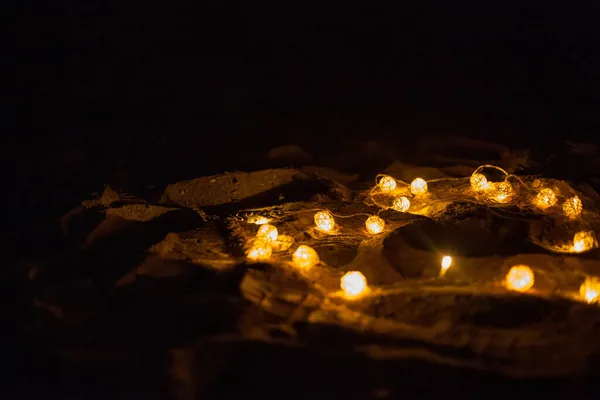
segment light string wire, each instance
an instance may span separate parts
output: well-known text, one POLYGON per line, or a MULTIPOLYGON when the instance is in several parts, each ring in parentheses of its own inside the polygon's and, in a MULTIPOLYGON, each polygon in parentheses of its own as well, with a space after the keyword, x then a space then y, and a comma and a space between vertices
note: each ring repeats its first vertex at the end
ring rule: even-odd
MULTIPOLYGON (((269 216, 277 222, 288 215, 313 212, 326 211, 336 218, 353 218, 359 216, 372 216, 372 213, 355 213, 348 215, 342 215, 320 207, 311 209, 288 210, 296 204, 302 203, 289 204, 277 213, 272 206, 243 211, 244 214, 269 210, 269 216)), ((496 201, 488 195, 484 196, 479 195, 469 196, 468 201, 479 204, 488 204, 492 203, 493 207, 489 208, 492 213, 497 216, 504 217, 495 211, 494 208, 507 207, 515 206, 515 197, 521 197, 514 193, 510 195, 510 200, 506 202, 496 201)), ((502 168, 494 165, 487 164, 479 166, 473 173, 472 176, 487 168, 496 170, 500 172, 504 175, 504 182, 515 180, 527 196, 538 187, 532 188, 520 177, 514 174, 510 174, 502 168)), ((370 200, 375 206, 379 207, 377 214, 386 209, 391 209, 392 207, 380 204, 373 198, 373 194, 380 189, 379 182, 381 178, 390 175, 384 174, 378 174, 375 179, 376 185, 369 190, 365 200, 370 200)), ((559 253, 569 253, 569 251, 562 251, 532 237, 529 238, 540 247, 552 252, 559 253)), ((470 177, 448 177, 429 180, 427 182, 469 181, 470 177)), ((518 208, 535 209, 533 206, 517 202, 518 208)), ((550 275, 550 272, 535 268, 538 275, 550 275)), ((590 276, 580 271, 576 271, 575 275, 581 277, 587 277, 590 276)), ((396 182, 408 187, 410 184, 392 177, 396 182)), ((390 194, 379 190, 378 194, 386 196, 390 196, 390 194)), ((521 209, 521 212, 515 214, 525 215, 526 211, 521 209)), ((367 191, 358 190, 353 192, 362 193, 366 193, 367 191)), ((547 212, 541 214, 546 217, 549 217, 547 212)), ((236 217, 242 218, 239 211, 236 217)), ((597 248, 597 242, 593 245, 597 248)), ((458 193, 457 195, 451 197, 459 197, 458 193)), ((594 221, 598 218, 592 218, 594 221)))

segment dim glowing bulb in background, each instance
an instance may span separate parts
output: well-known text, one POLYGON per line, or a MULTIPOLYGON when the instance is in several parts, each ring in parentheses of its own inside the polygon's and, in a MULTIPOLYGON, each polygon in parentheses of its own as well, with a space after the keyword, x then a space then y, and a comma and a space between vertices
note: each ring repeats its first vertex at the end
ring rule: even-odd
POLYGON ((293 254, 293 263, 298 267, 302 269, 309 269, 315 265, 319 262, 319 257, 316 251, 312 248, 308 246, 304 245, 300 245, 297 249, 293 254))
POLYGON ((385 192, 392 192, 396 187, 397 183, 395 179, 389 176, 385 175, 383 176, 382 176, 378 183, 378 185, 384 193, 385 192))
POLYGON ((361 272, 357 271, 350 271, 343 276, 340 281, 340 286, 346 296, 346 297, 353 298, 358 296, 365 292, 367 288, 367 281, 365 277, 361 272))
POLYGON ((511 268, 507 274, 505 284, 508 289, 520 292, 524 292, 528 290, 533 286, 534 282, 534 273, 528 266, 524 265, 516 265, 511 268))
POLYGON ((406 197, 402 196, 394 199, 392 207, 394 210, 402 212, 407 212, 410 207, 410 200, 406 197))
POLYGON ((335 223, 334 218, 330 212, 326 211, 317 212, 314 216, 314 221, 317 228, 321 231, 326 232, 330 232, 334 229, 335 223))
POLYGON ((442 258, 441 265, 441 275, 443 276, 450 267, 451 266, 453 261, 451 256, 445 256, 442 258))
POLYGON ((584 252, 596 247, 597 243, 596 238, 594 232, 588 231, 582 231, 575 234, 574 236, 572 250, 578 253, 584 252))
POLYGON ((564 213, 568 218, 572 219, 576 219, 580 217, 582 212, 582 203, 578 196, 574 196, 565 200, 562 208, 564 213))
POLYGON ((470 183, 473 190, 478 191, 482 191, 487 190, 491 187, 487 179, 483 174, 479 173, 473 173, 470 178, 470 183))
POLYGON ((514 194, 514 192, 512 186, 510 183, 505 181, 506 182, 501 182, 496 185, 495 192, 495 200, 501 203, 509 202, 514 194))
POLYGON ((412 194, 416 196, 425 194, 428 190, 428 186, 426 181, 422 178, 418 177, 411 182, 410 186, 410 190, 412 194))
POLYGON ((253 261, 266 261, 271 257, 272 253, 272 249, 269 244, 259 240, 254 242, 252 247, 248 250, 247 254, 247 258, 253 261))
POLYGON ((556 195, 551 188, 544 188, 538 192, 537 197, 536 195, 535 203, 537 207, 543 210, 547 209, 551 207, 555 204, 557 200, 556 195))
POLYGON ((592 303, 600 301, 600 279, 593 277, 586 277, 586 278, 580 287, 580 297, 588 303, 592 303))
POLYGON ((263 216, 256 216, 252 215, 247 218, 247 222, 250 223, 256 224, 257 225, 261 225, 266 224, 270 222, 270 219, 267 218, 263 216))
POLYGON ((385 226, 385 221, 381 218, 377 216, 371 216, 366 220, 365 224, 367 231, 372 234, 377 234, 382 232, 385 226))
POLYGON ((267 242, 276 241, 278 237, 278 231, 276 227, 272 225, 268 224, 263 224, 259 229, 257 233, 257 238, 258 238, 267 242))

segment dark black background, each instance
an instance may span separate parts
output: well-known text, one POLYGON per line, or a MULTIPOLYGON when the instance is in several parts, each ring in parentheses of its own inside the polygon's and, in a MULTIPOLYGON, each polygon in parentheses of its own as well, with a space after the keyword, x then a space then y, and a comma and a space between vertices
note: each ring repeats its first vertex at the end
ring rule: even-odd
POLYGON ((11 144, 3 146, 12 171, 8 199, 10 207, 59 215, 109 182, 118 189, 137 193, 145 187, 228 170, 261 168, 256 157, 275 145, 297 143, 311 153, 328 146, 332 152, 342 151, 344 141, 366 138, 382 140, 399 149, 409 149, 418 137, 464 135, 532 148, 541 140, 559 145, 566 138, 592 140, 600 127, 599 104, 597 2, 467 2, 431 1, 397 2, 309 1, 305 2, 189 1, 92 1, 20 3, 15 8, 27 23, 20 28, 23 65, 18 68, 19 80, 28 86, 19 95, 26 119, 11 131, 11 144))

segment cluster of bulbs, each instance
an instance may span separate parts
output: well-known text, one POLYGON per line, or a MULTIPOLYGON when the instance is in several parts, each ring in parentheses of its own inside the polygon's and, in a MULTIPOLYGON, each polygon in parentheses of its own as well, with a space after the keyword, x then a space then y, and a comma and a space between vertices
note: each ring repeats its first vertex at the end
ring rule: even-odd
MULTIPOLYGON (((276 227, 268 223, 264 223, 260 227, 245 256, 251 261, 256 262, 263 262, 267 261, 271 258, 274 248, 279 249, 283 248, 277 243, 281 238, 276 227)), ((340 278, 340 286, 343 296, 348 299, 354 299, 358 298, 366 292, 368 288, 367 281, 364 275, 358 271, 350 271, 340 278)), ((312 247, 305 245, 299 245, 292 255, 292 265, 300 271, 308 271, 320 262, 318 253, 312 247)), ((333 217, 329 212, 325 211, 316 213, 314 217, 316 228, 324 232, 332 232, 336 224, 333 217)))
MULTIPOLYGON (((282 237, 275 226, 270 224, 270 220, 260 216, 251 216, 247 222, 261 225, 246 254, 249 260, 257 262, 269 260, 274 250, 286 250, 294 241, 284 240, 288 245, 282 245, 282 237)), ((471 189, 476 196, 482 195, 494 202, 507 203, 514 199, 517 193, 507 176, 505 180, 500 182, 491 182, 480 172, 483 166, 473 173, 470 178, 471 189)), ((533 271, 527 265, 514 265, 503 280, 507 289, 525 293, 532 288, 535 280, 533 271)), ((359 298, 367 292, 368 288, 366 277, 360 271, 350 271, 340 279, 340 287, 344 296, 349 299, 359 298)), ((307 271, 319 263, 319 256, 311 246, 299 245, 292 255, 292 265, 302 271, 307 271)), ((597 247, 595 232, 582 231, 575 234, 568 252, 581 253, 597 247)), ((531 203, 544 212, 558 204, 558 196, 552 188, 545 187, 538 190, 531 203)), ((591 303, 600 301, 600 278, 588 277, 580 286, 580 296, 584 301, 591 303)), ((316 212, 314 218, 315 228, 322 233, 333 234, 338 230, 334 216, 328 210, 316 212)), ((583 209, 582 203, 578 196, 566 198, 562 205, 563 214, 568 218, 574 220, 581 217, 583 209)), ((385 221, 377 215, 370 215, 365 222, 365 230, 372 235, 380 234, 385 228, 385 221)), ((381 192, 392 195, 397 192, 398 181, 390 176, 382 175, 377 183, 377 187, 381 192)), ((410 193, 416 198, 424 198, 428 193, 428 182, 421 178, 416 178, 408 186, 410 193)), ((411 200, 405 196, 394 196, 391 209, 401 212, 408 212, 411 206, 411 200)), ((444 256, 441 261, 440 276, 444 276, 453 263, 452 256, 444 256)))

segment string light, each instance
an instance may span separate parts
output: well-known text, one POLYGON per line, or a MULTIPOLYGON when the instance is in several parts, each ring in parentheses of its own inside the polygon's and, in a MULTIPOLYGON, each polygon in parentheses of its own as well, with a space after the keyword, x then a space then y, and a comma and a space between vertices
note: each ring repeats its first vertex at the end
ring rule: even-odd
POLYGON ((533 286, 534 282, 534 273, 528 266, 524 265, 516 265, 511 268, 507 274, 505 284, 508 289, 520 292, 524 292, 528 290, 533 286))
POLYGON ((247 222, 250 223, 258 225, 261 225, 266 224, 270 222, 270 219, 263 216, 252 215, 247 218, 247 222))
POLYGON ((506 181, 497 184, 495 188, 494 198, 497 202, 501 203, 505 203, 511 200, 512 196, 514 195, 514 191, 511 184, 506 181))
POLYGON ((536 195, 535 203, 537 207, 543 210, 547 209, 551 207, 556 203, 557 199, 556 195, 551 188, 544 188, 538 192, 537 197, 536 195))
POLYGON ((410 207, 410 201, 407 197, 403 196, 400 196, 402 197, 395 198, 393 202, 392 208, 397 211, 404 212, 408 211, 410 207))
POLYGON ((382 176, 378 183, 378 185, 383 192, 391 192, 396 188, 397 184, 396 180, 390 176, 386 175, 382 176))
POLYGON ((361 272, 357 271, 352 271, 347 273, 342 277, 340 281, 340 285, 346 297, 351 299, 359 296, 365 292, 367 288, 367 281, 365 276, 361 272))
POLYGON ((252 246, 248 251, 246 255, 249 260, 256 261, 266 261, 271 257, 272 253, 272 249, 270 245, 265 242, 260 240, 256 240, 252 246))
POLYGON ((278 237, 278 231, 276 227, 272 225, 268 224, 263 224, 259 229, 256 236, 260 239, 267 242, 276 241, 278 237))
POLYGON ((319 257, 316 251, 312 248, 308 246, 304 245, 300 245, 297 249, 293 254, 293 262, 298 268, 305 269, 310 269, 319 262, 319 257))
POLYGON ((416 196, 425 194, 428 190, 428 186, 426 181, 419 177, 413 180, 410 185, 410 190, 412 194, 416 196))
POLYGON ((447 270, 451 267, 453 260, 451 256, 445 256, 442 258, 441 265, 441 276, 444 276, 447 270))
POLYGON ((317 212, 314 216, 314 221, 316 226, 320 231, 325 232, 330 232, 334 229, 335 223, 334 218, 330 212, 326 211, 317 212))
POLYGON ((372 234, 378 234, 382 232, 385 226, 385 221, 381 218, 377 216, 371 216, 366 220, 365 224, 367 231, 372 234))
POLYGON ((473 190, 478 191, 484 191, 490 189, 490 185, 487 179, 483 174, 479 173, 473 173, 470 178, 470 183, 473 190))
POLYGON ((586 277, 586 278, 580 287, 580 295, 582 299, 591 304, 597 302, 600 298, 600 279, 593 277, 586 277))
POLYGON ((580 217, 582 212, 582 203, 578 196, 574 196, 565 200, 562 208, 564 213, 568 218, 572 219, 576 219, 580 217))
POLYGON ((581 253, 589 250, 593 248, 597 245, 596 237, 594 232, 588 231, 580 231, 574 235, 572 250, 577 253, 581 253))

